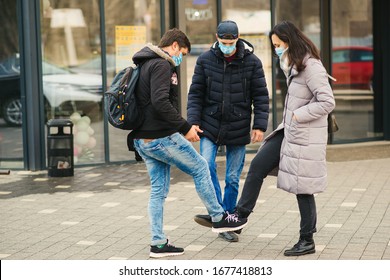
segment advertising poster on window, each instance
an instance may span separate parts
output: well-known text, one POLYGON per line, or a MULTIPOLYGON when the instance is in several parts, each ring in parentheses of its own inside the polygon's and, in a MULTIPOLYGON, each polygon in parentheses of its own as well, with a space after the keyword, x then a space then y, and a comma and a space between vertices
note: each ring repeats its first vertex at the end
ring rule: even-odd
POLYGON ((146 26, 124 26, 120 25, 115 27, 115 37, 116 43, 115 41, 116 51, 116 72, 117 72, 126 67, 132 64, 132 56, 143 47, 146 43, 146 26))

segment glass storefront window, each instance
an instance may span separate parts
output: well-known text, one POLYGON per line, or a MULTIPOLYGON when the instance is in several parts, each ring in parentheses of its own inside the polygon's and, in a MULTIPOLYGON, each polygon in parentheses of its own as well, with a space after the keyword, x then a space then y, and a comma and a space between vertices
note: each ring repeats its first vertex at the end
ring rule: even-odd
POLYGON ((186 27, 185 31, 191 42, 191 53, 186 57, 187 73, 187 88, 189 89, 192 79, 197 58, 200 54, 209 49, 216 40, 217 15, 216 4, 216 0, 200 0, 202 1, 185 0, 185 14, 181 16, 185 18, 186 27))
POLYGON ((42 56, 42 80, 46 119, 59 118, 70 118, 74 124, 74 154, 75 164, 86 164, 104 162, 104 138, 102 106, 103 93, 102 88, 100 39, 100 20, 99 1, 82 2, 78 1, 42 0, 41 26, 42 56))
POLYGON ((17 0, 10 1, 2 1, 0 12, 0 68, 0 169, 5 168, 23 168, 22 112, 22 107, 20 85, 20 65, 18 32, 17 11, 17 0))
MULTIPOLYGON (((319 1, 305 0, 279 0, 275 1, 276 5, 275 16, 275 23, 278 23, 284 20, 287 20, 292 22, 307 36, 312 40, 319 50, 320 48, 320 37, 321 33, 320 16, 320 8, 319 1)), ((284 106, 284 102, 287 91, 286 79, 284 74, 279 67, 279 59, 275 58, 275 66, 274 72, 276 84, 275 97, 276 95, 276 112, 277 124, 282 121, 282 114, 284 106)))
MULTIPOLYGON (((186 89, 190 87, 197 56, 214 44, 218 14, 222 20, 231 19, 238 23, 241 37, 255 46, 255 54, 262 60, 270 96, 270 116, 268 133, 281 121, 285 94, 285 78, 275 59, 274 67, 268 35, 271 25, 272 12, 276 23, 286 19, 292 21, 320 48, 321 29, 320 18, 320 1, 302 0, 243 0, 239 1, 195 0, 172 1, 166 0, 112 0, 108 1, 40 0, 40 37, 41 57, 34 50, 31 56, 33 60, 42 58, 42 96, 45 114, 44 128, 47 120, 54 118, 70 118, 74 121, 75 161, 76 165, 104 163, 108 154, 110 161, 126 161, 135 159, 133 153, 127 152, 127 131, 118 130, 104 123, 102 103, 103 99, 103 80, 109 85, 117 71, 132 64, 131 56, 148 42, 155 44, 159 42, 162 32, 175 23, 182 27, 192 42, 192 51, 181 66, 182 81, 181 110, 186 108, 186 89), (100 5, 104 1, 105 26, 101 26, 100 5), (105 47, 101 43, 101 28, 105 30, 105 47), (164 17, 162 22, 160 9, 164 6, 164 17), (102 57, 106 63, 106 68, 102 70, 102 57), (179 15, 170 13, 177 8, 179 15), (275 12, 271 10, 271 3, 275 5, 275 12), (221 11, 217 10, 219 2, 221 11)), ((353 1, 332 1, 332 34, 331 73, 338 80, 332 83, 336 99, 336 108, 334 112, 341 129, 333 135, 333 143, 339 143, 379 139, 383 138, 383 112, 377 108, 383 104, 383 92, 373 92, 374 69, 372 0, 359 0, 359 6, 353 1)), ((22 107, 22 100, 32 92, 20 93, 20 53, 19 46, 19 29, 17 15, 17 3, 23 6, 24 1, 11 0, 2 2, 0 13, 0 41, 0 148, 0 168, 24 168, 23 114, 26 109, 22 107)), ((257 150, 257 145, 249 146, 249 150, 257 150)))
MULTIPOLYGON (((107 84, 109 85, 117 72, 126 67, 133 64, 132 60, 132 56, 148 42, 156 45, 160 40, 161 35, 160 12, 160 1, 156 0, 111 0, 105 2, 105 22, 106 40, 107 84)), ((134 153, 126 152, 127 148, 127 137, 128 131, 122 131, 109 126, 109 147, 110 161, 123 161, 134 160, 134 153)))
POLYGON ((372 1, 363 0, 357 5, 352 1, 332 1, 332 75, 338 80, 333 85, 336 101, 336 107, 334 112, 337 117, 338 122, 341 129, 334 135, 334 142, 343 142, 369 138, 383 136, 383 129, 374 123, 383 117, 376 118, 374 111, 374 100, 377 94, 373 91, 372 82, 374 71, 372 16, 372 1))

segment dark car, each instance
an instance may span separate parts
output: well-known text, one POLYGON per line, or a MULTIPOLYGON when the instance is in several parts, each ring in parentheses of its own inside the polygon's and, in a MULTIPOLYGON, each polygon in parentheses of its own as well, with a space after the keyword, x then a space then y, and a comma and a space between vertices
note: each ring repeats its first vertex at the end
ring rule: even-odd
MULTIPOLYGON (((82 114, 92 114, 89 116, 100 118, 100 116, 94 116, 100 113, 101 104, 103 95, 102 92, 102 82, 101 75, 79 73, 75 73, 69 70, 44 61, 42 64, 44 101, 46 108, 46 118, 53 118, 58 115, 63 116, 69 116, 74 112, 79 112, 82 114)), ((8 125, 13 126, 18 126, 22 124, 22 105, 20 91, 20 68, 16 59, 9 59, 0 63, 0 114, 8 125)))

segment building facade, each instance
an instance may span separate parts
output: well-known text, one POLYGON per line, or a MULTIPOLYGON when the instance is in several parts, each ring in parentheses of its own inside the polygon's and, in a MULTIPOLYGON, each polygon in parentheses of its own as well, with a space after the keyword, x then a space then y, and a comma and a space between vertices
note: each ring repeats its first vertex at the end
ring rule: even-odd
MULTIPOLYGON (((180 67, 181 110, 185 116, 187 93, 198 55, 209 48, 215 40, 216 27, 219 21, 229 19, 237 21, 241 37, 254 44, 256 54, 262 60, 269 90, 271 110, 268 133, 281 121, 285 91, 284 79, 278 70, 277 60, 272 57, 268 34, 274 24, 284 20, 291 20, 316 43, 328 72, 338 80, 332 83, 336 100, 336 108, 334 112, 340 127, 339 131, 330 135, 329 144, 361 142, 377 140, 390 140, 390 32, 389 1, 385 0, 215 0, 101 0, 78 1, 73 0, 0 0, 0 43, 0 169, 44 170, 47 165, 46 154, 47 120, 55 118, 70 118, 74 125, 74 160, 76 166, 121 162, 133 160, 135 155, 127 151, 126 138, 127 132, 110 127, 103 113, 103 94, 117 71, 131 64, 131 56, 148 42, 157 44, 162 34, 171 27, 178 27, 188 35, 192 44, 192 53, 184 59, 180 67)), ((257 151, 258 145, 248 145, 248 152, 257 151)))

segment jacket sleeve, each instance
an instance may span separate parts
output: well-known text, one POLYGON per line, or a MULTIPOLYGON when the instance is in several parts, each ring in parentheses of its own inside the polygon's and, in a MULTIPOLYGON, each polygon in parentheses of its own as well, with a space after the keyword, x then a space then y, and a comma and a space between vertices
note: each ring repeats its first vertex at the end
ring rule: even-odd
POLYGON ((187 121, 192 125, 201 125, 201 118, 204 98, 207 88, 206 79, 203 67, 201 61, 203 56, 199 56, 197 60, 191 85, 189 91, 188 95, 187 112, 187 121))
POLYGON ((313 94, 316 102, 312 102, 294 111, 294 115, 295 114, 299 122, 307 122, 312 121, 330 113, 335 107, 335 102, 332 89, 329 83, 327 73, 321 62, 318 60, 313 59, 309 59, 305 69, 306 75, 306 84, 307 86, 313 94))
POLYGON ((161 60, 152 67, 150 76, 151 82, 151 104, 154 110, 158 113, 159 117, 172 124, 172 126, 177 128, 181 133, 185 135, 189 131, 191 127, 189 123, 181 116, 177 108, 175 108, 171 101, 170 96, 171 77, 172 73, 170 64, 167 61, 161 60))
POLYGON ((262 64, 260 60, 256 56, 256 61, 251 79, 251 95, 253 106, 254 118, 253 125, 253 129, 259 129, 265 132, 267 130, 269 113, 269 95, 266 82, 262 64))

